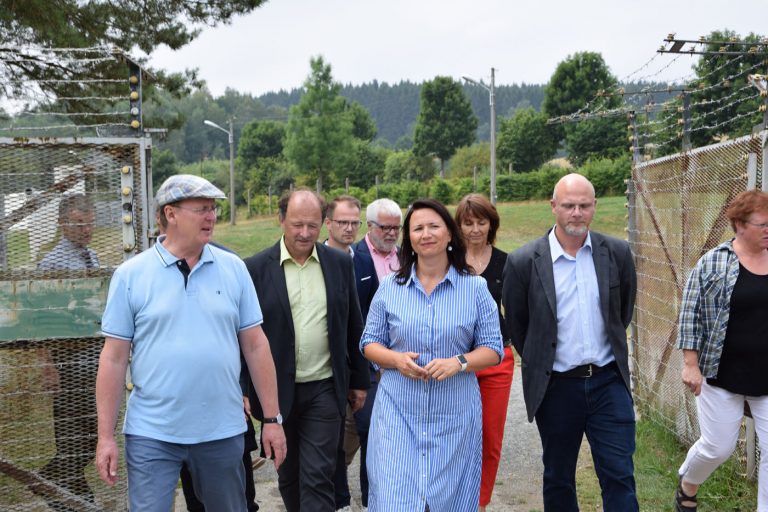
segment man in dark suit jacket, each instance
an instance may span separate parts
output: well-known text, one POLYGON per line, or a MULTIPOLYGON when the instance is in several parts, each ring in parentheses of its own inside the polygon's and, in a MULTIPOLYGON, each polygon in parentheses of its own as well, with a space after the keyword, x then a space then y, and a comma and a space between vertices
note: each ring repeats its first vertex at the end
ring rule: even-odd
MULTIPOLYGON (((368 252, 355 251, 351 247, 357 236, 360 225, 361 202, 356 198, 346 194, 335 198, 329 202, 325 222, 329 237, 325 244, 352 256, 353 260, 357 291, 364 323, 372 300, 378 286, 378 280, 374 263, 368 252)), ((368 483, 366 463, 368 434, 372 409, 378 382, 377 371, 370 365, 371 386, 368 391, 364 406, 353 414, 349 406, 341 429, 335 477, 335 504, 337 510, 344 510, 352 504, 347 478, 347 467, 351 462, 356 452, 360 447, 360 482, 362 505, 367 507, 368 491, 368 483)))
POLYGON ((551 204, 557 222, 547 236, 532 242, 510 254, 504 270, 503 300, 509 333, 522 361, 523 390, 529 421, 535 418, 542 442, 544 467, 543 488, 545 511, 569 512, 578 510, 575 488, 575 472, 579 449, 585 433, 589 441, 606 511, 629 512, 638 510, 632 458, 635 447, 635 422, 630 387, 626 330, 632 318, 636 289, 636 276, 632 255, 627 243, 589 230, 596 204, 594 188, 585 177, 569 173, 556 184, 551 204))
MULTIPOLYGON (((333 476, 335 470, 339 431, 347 402, 356 410, 364 404, 369 382, 368 365, 357 347, 363 329, 351 257, 317 242, 323 221, 324 203, 318 195, 308 190, 296 190, 280 199, 279 217, 284 236, 276 245, 245 260, 257 292, 262 295, 263 327, 269 339, 276 368, 280 409, 285 416, 284 427, 288 449, 286 459, 278 471, 279 489, 288 512, 335 511, 333 476)), ((258 401, 251 401, 254 416, 266 422, 282 422, 282 417, 263 419, 258 401)))

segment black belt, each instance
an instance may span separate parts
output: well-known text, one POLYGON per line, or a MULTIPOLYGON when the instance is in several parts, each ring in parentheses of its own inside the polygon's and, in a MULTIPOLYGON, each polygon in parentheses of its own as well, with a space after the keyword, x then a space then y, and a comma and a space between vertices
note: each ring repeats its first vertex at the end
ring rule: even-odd
POLYGON ((592 364, 581 365, 564 372, 552 371, 555 376, 567 378, 588 378, 605 370, 613 368, 616 364, 614 361, 604 366, 599 366, 592 364))

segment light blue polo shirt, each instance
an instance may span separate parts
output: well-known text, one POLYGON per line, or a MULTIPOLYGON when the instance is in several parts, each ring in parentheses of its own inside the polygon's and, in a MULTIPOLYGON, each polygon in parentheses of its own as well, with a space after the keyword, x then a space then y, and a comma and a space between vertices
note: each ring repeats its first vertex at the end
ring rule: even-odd
POLYGON ((133 389, 128 400, 123 432, 173 443, 192 444, 228 438, 244 432, 246 428, 239 380, 240 366, 238 332, 260 325, 263 319, 255 289, 244 264, 237 256, 210 245, 205 246, 200 260, 191 271, 186 288, 183 275, 176 266, 177 259, 161 245, 161 236, 156 245, 119 266, 112 278, 102 324, 102 333, 107 336, 132 342, 131 369, 133 389))

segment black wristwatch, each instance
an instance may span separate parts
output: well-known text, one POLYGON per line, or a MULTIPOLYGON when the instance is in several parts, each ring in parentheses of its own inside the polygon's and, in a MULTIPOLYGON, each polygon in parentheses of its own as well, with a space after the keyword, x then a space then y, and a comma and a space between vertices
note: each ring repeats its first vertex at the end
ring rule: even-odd
POLYGON ((283 425, 283 418, 282 416, 279 412, 276 417, 268 418, 263 418, 262 422, 266 424, 269 423, 275 423, 279 425, 283 425))
POLYGON ((468 363, 464 355, 460 354, 455 356, 460 363, 461 365, 461 371, 463 372, 467 370, 468 363))

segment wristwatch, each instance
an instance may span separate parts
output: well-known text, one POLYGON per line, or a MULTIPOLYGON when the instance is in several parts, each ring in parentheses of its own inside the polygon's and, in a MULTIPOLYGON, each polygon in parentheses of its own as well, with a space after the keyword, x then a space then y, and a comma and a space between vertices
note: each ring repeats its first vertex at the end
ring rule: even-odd
POLYGON ((283 418, 282 416, 279 412, 276 417, 268 418, 263 418, 262 422, 266 424, 269 423, 275 423, 279 425, 283 425, 283 418))
POLYGON ((468 363, 464 355, 460 354, 455 356, 460 363, 461 365, 461 371, 463 372, 467 370, 468 363))

